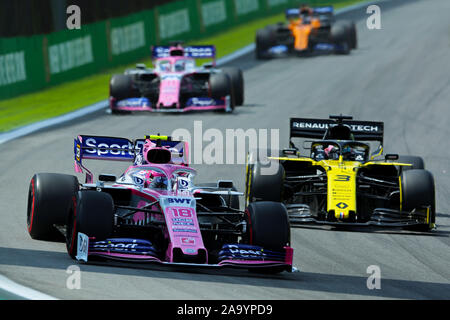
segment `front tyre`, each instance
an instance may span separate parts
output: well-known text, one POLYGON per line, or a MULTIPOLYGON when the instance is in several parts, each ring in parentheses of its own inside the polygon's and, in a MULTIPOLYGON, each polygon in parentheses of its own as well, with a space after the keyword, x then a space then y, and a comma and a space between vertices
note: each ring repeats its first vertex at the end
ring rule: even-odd
POLYGON ((244 82, 243 73, 241 69, 233 67, 225 67, 221 70, 230 77, 235 97, 235 105, 238 106, 242 106, 244 103, 244 82))
MULTIPOLYGON (((282 203, 265 201, 263 202, 250 203, 245 212, 247 223, 247 242, 251 245, 260 246, 268 250, 283 251, 285 247, 290 245, 290 225, 286 207, 282 203)), ((287 269, 284 267, 263 267, 261 268, 250 269, 248 271, 266 273, 278 273, 287 269)))
POLYGON ((68 254, 74 259, 77 254, 78 240, 78 233, 82 233, 86 235, 90 238, 95 238, 95 241, 99 241, 104 240, 112 234, 114 225, 114 217, 113 219, 114 207, 113 200, 110 194, 104 192, 90 191, 82 191, 73 196, 71 200, 71 205, 69 209, 66 230, 66 245, 68 254))
POLYGON ((429 171, 421 169, 411 169, 403 172, 401 176, 401 200, 402 211, 406 211, 410 212, 414 210, 419 211, 423 211, 425 207, 429 207, 429 222, 423 224, 411 227, 410 229, 422 231, 429 231, 434 227, 436 214, 435 199, 435 188, 434 179, 432 175, 429 171))

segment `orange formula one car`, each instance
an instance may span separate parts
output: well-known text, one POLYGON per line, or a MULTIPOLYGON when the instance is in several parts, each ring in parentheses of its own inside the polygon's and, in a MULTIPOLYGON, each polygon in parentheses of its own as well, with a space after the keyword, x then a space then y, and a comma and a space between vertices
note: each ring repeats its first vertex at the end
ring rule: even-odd
POLYGON ((270 25, 257 31, 256 38, 256 55, 257 59, 265 59, 296 54, 332 53, 341 54, 349 54, 352 49, 356 49, 357 45, 357 35, 355 23, 350 21, 335 21, 333 6, 311 8, 304 6, 303 7, 286 10, 286 16, 288 23, 279 23, 275 25, 270 25))

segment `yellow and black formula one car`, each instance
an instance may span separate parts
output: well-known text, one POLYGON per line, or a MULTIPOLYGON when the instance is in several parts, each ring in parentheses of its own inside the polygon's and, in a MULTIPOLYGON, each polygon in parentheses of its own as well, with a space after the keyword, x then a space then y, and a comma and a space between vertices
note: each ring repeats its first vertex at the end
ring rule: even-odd
POLYGON ((332 116, 328 119, 290 119, 290 148, 279 151, 271 151, 271 156, 267 156, 267 150, 258 150, 248 153, 246 179, 246 203, 258 201, 272 201, 283 202, 288 210, 291 225, 313 223, 342 226, 355 225, 369 225, 399 227, 421 231, 429 231, 435 227, 435 194, 434 179, 431 173, 425 169, 422 157, 387 154, 383 156, 383 140, 384 122, 354 121, 350 116, 332 116), (299 150, 293 142, 293 138, 311 139, 303 141, 303 148, 308 150, 308 156, 301 155, 299 150), (379 146, 374 153, 370 153, 370 145, 375 143, 379 146))
POLYGON ((257 59, 267 59, 295 54, 304 55, 323 53, 349 54, 350 51, 357 48, 357 35, 355 23, 351 21, 335 21, 333 6, 312 8, 306 7, 290 9, 286 11, 287 24, 283 23, 268 26, 257 31, 256 38, 256 45, 255 50, 257 59))

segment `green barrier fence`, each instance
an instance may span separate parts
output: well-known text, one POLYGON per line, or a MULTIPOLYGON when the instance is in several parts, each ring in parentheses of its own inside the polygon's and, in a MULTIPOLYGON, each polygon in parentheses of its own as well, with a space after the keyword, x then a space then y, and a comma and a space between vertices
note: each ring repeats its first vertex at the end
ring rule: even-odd
MULTIPOLYGON (((184 41, 203 38, 255 19, 276 14, 289 7, 295 7, 300 3, 309 2, 304 0, 186 0, 174 2, 124 17, 83 25, 80 30, 65 30, 45 35, 13 38, 0 38, 0 99, 5 99, 90 75, 108 68, 133 62, 150 55, 149 46, 156 44, 166 44, 174 40, 184 41)), ((310 5, 332 4, 343 0, 309 0, 310 5)))

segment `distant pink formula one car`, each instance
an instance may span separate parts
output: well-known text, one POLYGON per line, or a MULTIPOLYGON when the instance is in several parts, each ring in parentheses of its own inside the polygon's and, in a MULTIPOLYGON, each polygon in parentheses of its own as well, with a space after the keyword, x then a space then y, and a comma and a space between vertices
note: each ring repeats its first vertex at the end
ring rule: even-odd
POLYGON ((243 105, 244 101, 244 83, 242 71, 238 68, 232 67, 217 69, 215 63, 215 46, 199 46, 183 47, 178 44, 168 47, 156 46, 152 48, 152 56, 155 68, 148 68, 144 65, 137 65, 135 69, 126 70, 124 74, 114 75, 110 82, 110 106, 112 113, 136 111, 165 112, 179 112, 198 111, 221 110, 227 112, 232 112, 236 106, 243 105), (196 66, 195 59, 213 59, 213 64, 207 64, 201 67, 196 66))
POLYGON ((34 240, 57 240, 64 234, 68 253, 74 259, 86 262, 115 260, 125 262, 154 263, 162 265, 205 267, 209 268, 232 267, 271 272, 292 271, 293 250, 290 246, 290 227, 286 209, 283 204, 272 202, 252 202, 244 211, 240 210, 238 194, 231 181, 194 185, 193 181, 196 171, 188 166, 188 146, 186 142, 174 141, 169 137, 153 136, 133 141, 121 138, 90 136, 77 136, 74 147, 76 172, 86 172, 86 183, 80 184, 75 176, 50 173, 41 173, 34 175, 30 183, 27 218, 28 232, 34 240), (128 161, 134 163, 118 178, 111 175, 99 175, 99 182, 94 182, 93 174, 82 164, 85 159, 128 161))

